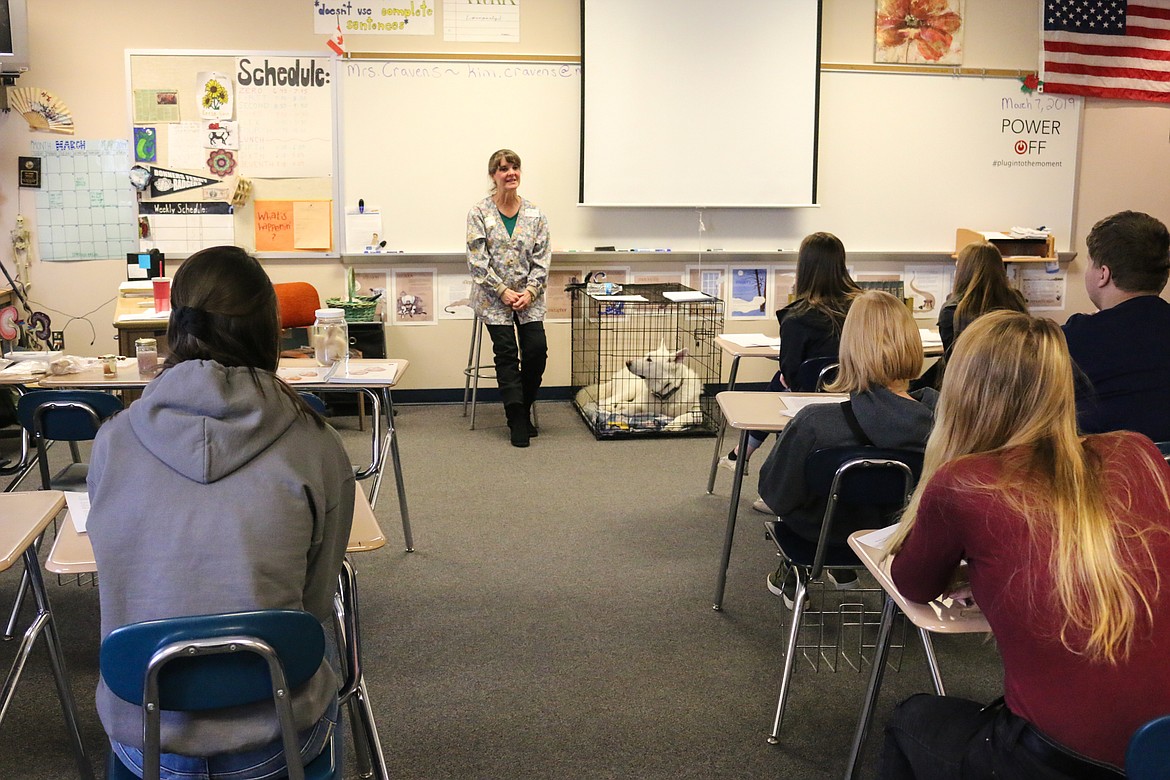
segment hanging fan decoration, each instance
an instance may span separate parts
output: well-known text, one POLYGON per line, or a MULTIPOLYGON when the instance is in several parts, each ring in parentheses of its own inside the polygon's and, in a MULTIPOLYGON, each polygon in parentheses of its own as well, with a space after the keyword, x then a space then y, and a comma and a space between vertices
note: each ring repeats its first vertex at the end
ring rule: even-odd
POLYGON ((7 92, 10 107, 21 113, 31 130, 46 130, 52 132, 67 134, 74 134, 74 124, 70 109, 64 102, 47 90, 31 87, 10 87, 7 92))
POLYGON ((7 341, 15 341, 20 336, 19 325, 19 313, 15 306, 9 305, 0 309, 0 339, 7 341))

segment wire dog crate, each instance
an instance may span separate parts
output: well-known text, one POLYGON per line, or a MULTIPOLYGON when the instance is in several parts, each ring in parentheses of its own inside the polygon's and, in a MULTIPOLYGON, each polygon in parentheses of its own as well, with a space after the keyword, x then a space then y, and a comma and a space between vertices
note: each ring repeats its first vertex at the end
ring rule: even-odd
POLYGON ((674 301, 663 295, 668 292, 694 292, 681 284, 624 284, 622 296, 640 295, 646 300, 616 301, 590 295, 585 288, 571 288, 572 314, 572 345, 571 382, 575 391, 575 407, 598 440, 649 436, 714 435, 718 429, 718 413, 714 395, 720 388, 722 351, 713 342, 723 329, 723 302, 715 297, 694 301, 674 301))

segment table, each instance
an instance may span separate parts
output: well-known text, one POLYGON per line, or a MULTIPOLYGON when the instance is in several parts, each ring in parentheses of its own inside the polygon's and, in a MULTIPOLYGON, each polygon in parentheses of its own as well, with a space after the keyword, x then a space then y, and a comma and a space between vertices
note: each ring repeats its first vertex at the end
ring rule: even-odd
POLYGON ((81 778, 92 780, 93 775, 90 763, 79 729, 76 710, 60 642, 37 555, 37 541, 48 525, 64 506, 64 494, 58 490, 0 494, 0 515, 5 519, 0 525, 0 571, 8 570, 17 560, 22 560, 37 606, 36 615, 25 632, 0 695, 0 724, 7 712, 23 669, 38 636, 43 634, 66 726, 81 778))
POLYGON ((135 341, 140 338, 155 338, 158 342, 159 355, 165 355, 168 351, 166 338, 169 316, 155 317, 142 316, 146 309, 153 310, 154 300, 152 296, 138 297, 119 295, 115 305, 114 324, 117 333, 119 354, 133 358, 135 354, 135 341))
MULTIPOLYGON (((356 575, 348 560, 344 563, 335 600, 335 615, 347 677, 339 698, 350 705, 362 776, 390 780, 377 731, 361 664, 356 575), (361 725, 365 741, 364 746, 355 731, 361 725)), ((60 526, 45 565, 46 570, 59 575, 97 574, 96 561, 88 535, 78 533, 71 517, 67 516, 60 526)), ((367 498, 360 486, 356 486, 353 521, 347 546, 347 554, 372 551, 383 547, 386 541, 367 498)), ((14 495, 45 495, 41 492, 14 495)), ((63 503, 63 494, 57 494, 63 503)))
MULTIPOLYGON (((740 431, 739 452, 746 451, 748 433, 752 430, 775 432, 782 431, 790 418, 781 413, 788 408, 785 401, 801 398, 834 399, 841 402, 849 397, 845 394, 733 391, 717 393, 716 399, 726 425, 740 431)), ((730 500, 720 567, 717 576, 713 610, 721 610, 736 523, 743 476, 748 461, 742 457, 737 459, 730 500)))
POLYGON ((859 531, 848 537, 848 544, 886 593, 870 678, 852 745, 846 777, 855 778, 858 763, 881 686, 891 638, 895 609, 900 609, 917 628, 922 638, 936 691, 940 695, 944 695, 942 681, 927 633, 991 633, 991 628, 979 607, 966 607, 947 601, 935 600, 927 604, 910 601, 901 594, 891 578, 889 568, 891 558, 885 555, 883 550, 872 543, 871 531, 859 531))
MULTIPOLYGON (((359 480, 373 478, 368 502, 375 507, 379 495, 385 464, 384 451, 389 449, 393 466, 406 551, 412 552, 414 547, 394 417, 391 388, 396 385, 409 366, 409 361, 402 359, 376 360, 349 359, 349 367, 356 368, 394 366, 394 378, 392 382, 378 381, 376 373, 371 373, 368 382, 331 383, 315 378, 298 379, 288 383, 297 390, 355 392, 363 393, 371 402, 372 411, 371 438, 371 459, 369 465, 357 470, 356 475, 359 480), (385 420, 385 435, 382 434, 382 421, 385 420)), ((40 381, 41 388, 79 388, 103 390, 142 390, 153 377, 145 377, 138 373, 135 361, 120 361, 118 375, 112 378, 104 378, 101 365, 76 374, 43 377, 40 381)), ((295 358, 281 358, 279 368, 288 370, 317 368, 313 362, 295 358)))
MULTIPOLYGON (((728 339, 721 335, 716 338, 714 343, 726 354, 732 357, 728 383, 726 391, 734 391, 741 358, 762 358, 778 361, 779 357, 778 348, 766 346, 762 347, 746 347, 728 339)), ((727 425, 726 417, 723 416, 716 439, 714 452, 710 468, 706 494, 713 494, 717 472, 718 463, 721 456, 724 437, 727 425)))

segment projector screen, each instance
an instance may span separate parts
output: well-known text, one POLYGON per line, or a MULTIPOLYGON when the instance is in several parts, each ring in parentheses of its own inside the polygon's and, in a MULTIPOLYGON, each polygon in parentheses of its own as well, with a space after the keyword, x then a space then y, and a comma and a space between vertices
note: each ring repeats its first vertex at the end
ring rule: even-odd
POLYGON ((621 0, 582 0, 583 73, 580 204, 595 206, 774 207, 815 205, 820 11, 819 0, 753 0, 716 4, 703 0, 672 0, 668 3, 621 0))

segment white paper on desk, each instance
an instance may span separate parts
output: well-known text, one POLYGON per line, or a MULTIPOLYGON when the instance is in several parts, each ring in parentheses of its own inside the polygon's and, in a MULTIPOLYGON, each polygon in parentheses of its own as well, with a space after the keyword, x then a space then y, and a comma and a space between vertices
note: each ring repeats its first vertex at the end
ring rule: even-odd
POLYGON ((129 313, 120 315, 117 319, 118 322, 127 321, 152 320, 156 319, 161 320, 165 320, 169 318, 170 312, 159 313, 152 307, 144 309, 140 312, 129 313))
POLYGON ((363 214, 351 209, 345 215, 345 252, 350 253, 362 253, 367 245, 375 245, 384 239, 382 217, 379 211, 367 209, 363 214))
POLYGON ((719 337, 744 348, 757 347, 772 347, 778 349, 780 344, 780 338, 767 336, 762 333, 722 333, 719 337))
POLYGON ((630 295, 590 295, 595 300, 605 302, 648 302, 647 297, 640 295, 632 294, 630 295))
POLYGON ((87 492, 67 491, 64 494, 69 514, 78 533, 86 533, 86 527, 88 516, 90 509, 90 500, 87 492))
POLYGON ((700 291, 690 290, 685 291, 664 291, 663 296, 669 300, 675 302, 685 302, 709 300, 713 297, 700 291))
POLYGON ((821 404, 840 404, 846 399, 840 396, 836 396, 826 394, 822 396, 800 396, 781 399, 786 408, 782 409, 781 414, 788 417, 793 417, 797 412, 806 407, 821 404))
POLYGON ((898 524, 896 523, 887 527, 872 531, 856 538, 856 541, 867 546, 878 548, 884 547, 885 543, 894 533, 898 529, 898 524))
POLYGON ((919 328, 920 337, 924 347, 938 346, 942 346, 942 340, 939 331, 926 328, 919 328))

